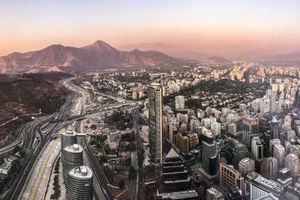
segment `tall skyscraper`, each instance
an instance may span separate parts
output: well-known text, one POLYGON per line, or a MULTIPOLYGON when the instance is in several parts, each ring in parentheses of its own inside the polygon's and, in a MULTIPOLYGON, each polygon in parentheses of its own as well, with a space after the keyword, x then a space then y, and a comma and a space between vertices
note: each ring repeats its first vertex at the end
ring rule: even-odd
POLYGON ((274 116, 272 120, 271 121, 271 139, 274 139, 279 138, 279 123, 276 117, 274 116))
POLYGON ((202 139, 202 153, 201 151, 202 159, 201 166, 204 171, 208 174, 213 176, 214 175, 217 173, 219 162, 219 150, 215 141, 213 140, 212 135, 207 135, 203 134, 202 139))
POLYGON ((261 142, 260 138, 257 136, 256 136, 252 138, 251 146, 251 150, 254 156, 255 160, 259 160, 263 158, 263 144, 261 142))
POLYGON ((163 92, 161 85, 157 83, 152 83, 149 89, 148 96, 149 94, 149 142, 150 150, 149 148, 150 157, 150 161, 151 161, 156 164, 161 164, 162 162, 162 129, 163 131, 162 122, 162 112, 163 104, 162 100, 163 92))
POLYGON ((69 172, 68 177, 67 198, 70 200, 92 200, 93 198, 93 176, 92 171, 89 167, 85 166, 78 166, 80 167, 76 167, 69 172))
POLYGON ((242 139, 243 143, 247 145, 248 146, 250 145, 252 137, 260 132, 258 131, 259 125, 259 120, 258 118, 247 116, 243 121, 241 125, 242 139))
MULTIPOLYGON (((83 163, 83 148, 80 146, 82 145, 74 144, 66 147, 65 147, 61 153, 63 153, 62 154, 63 174, 65 179, 66 179, 68 172, 75 167, 81 166, 83 163)), ((68 185, 68 183, 65 184, 68 185)))

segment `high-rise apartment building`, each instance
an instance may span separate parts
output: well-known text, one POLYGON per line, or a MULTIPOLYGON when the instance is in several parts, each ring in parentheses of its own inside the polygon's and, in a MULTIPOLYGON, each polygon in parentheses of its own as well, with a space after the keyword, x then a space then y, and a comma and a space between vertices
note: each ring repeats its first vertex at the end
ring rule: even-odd
POLYGON ((261 142, 260 138, 257 136, 252 138, 251 146, 251 150, 254 156, 255 160, 259 160, 263 158, 263 144, 261 142))
POLYGON ((157 83, 152 83, 149 89, 148 96, 149 94, 149 142, 150 150, 149 148, 150 157, 150 161, 151 161, 156 164, 161 164, 162 162, 162 134, 163 130, 162 123, 162 112, 163 104, 162 100, 163 92, 161 85, 157 83))
POLYGON ((78 166, 80 167, 76 167, 69 172, 68 177, 67 198, 70 200, 92 200, 93 198, 93 176, 92 171, 89 167, 85 166, 78 166))
MULTIPOLYGON (((61 153, 62 155, 63 173, 63 174, 65 178, 66 179, 68 172, 75 167, 81 166, 83 163, 83 148, 80 146, 82 145, 74 144, 66 147, 65 147, 61 153)), ((68 185, 67 181, 66 184, 67 185, 68 185)))
POLYGON ((185 106, 185 97, 180 95, 181 96, 176 96, 175 99, 175 110, 184 110, 185 106))

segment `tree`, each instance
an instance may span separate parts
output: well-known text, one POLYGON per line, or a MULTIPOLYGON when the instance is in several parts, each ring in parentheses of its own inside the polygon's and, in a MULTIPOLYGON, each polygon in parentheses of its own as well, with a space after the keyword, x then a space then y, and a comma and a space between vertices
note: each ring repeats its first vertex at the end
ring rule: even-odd
POLYGON ((93 130, 96 130, 97 126, 94 124, 93 124, 89 127, 93 130))

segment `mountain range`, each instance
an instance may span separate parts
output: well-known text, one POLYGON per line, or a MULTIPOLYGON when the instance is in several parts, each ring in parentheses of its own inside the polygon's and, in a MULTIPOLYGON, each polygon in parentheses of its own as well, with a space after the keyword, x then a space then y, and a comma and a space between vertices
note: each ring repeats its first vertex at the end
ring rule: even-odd
POLYGON ((201 59, 216 56, 216 54, 214 54, 193 49, 183 47, 179 45, 175 45, 164 43, 138 43, 136 44, 132 44, 121 46, 121 49, 126 50, 134 49, 149 50, 156 50, 165 53, 174 57, 179 58, 186 60, 197 60, 197 61, 201 59))
MULTIPOLYGON (((91 44, 80 48, 60 45, 61 44, 52 45, 40 50, 21 53, 17 52, 9 54, 10 55, 0 57, 0 73, 7 73, 9 74, 24 73, 51 72, 56 71, 73 72, 71 71, 82 72, 86 72, 112 68, 116 68, 138 66, 144 67, 148 66, 167 67, 179 67, 188 64, 198 64, 202 65, 213 64, 231 64, 231 61, 225 58, 210 55, 204 53, 200 55, 193 54, 195 58, 188 53, 187 55, 174 53, 174 46, 165 44, 156 44, 132 45, 137 46, 145 50, 140 50, 136 49, 128 51, 129 47, 125 48, 125 50, 119 50, 100 40, 99 40, 91 44), (160 52, 151 50, 153 48, 159 46, 160 51, 176 56, 176 58, 160 52)), ((300 51, 297 52, 274 55, 262 56, 258 58, 254 58, 255 61, 260 61, 265 64, 300 65, 300 51)))
POLYGON ((14 73, 37 72, 60 71, 90 71, 102 69, 135 66, 160 66, 165 67, 182 65, 183 61, 157 51, 142 51, 137 49, 130 51, 121 51, 100 40, 99 40, 94 43, 80 48, 59 45, 51 45, 41 50, 22 53, 15 52, 8 55, 0 57, 0 73, 14 73))

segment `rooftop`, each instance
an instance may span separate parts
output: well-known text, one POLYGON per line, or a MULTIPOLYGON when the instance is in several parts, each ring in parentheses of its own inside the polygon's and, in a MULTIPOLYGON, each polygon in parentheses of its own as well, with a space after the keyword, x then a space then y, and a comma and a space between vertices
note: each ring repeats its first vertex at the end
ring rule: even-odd
POLYGON ((157 195, 162 197, 162 199, 175 200, 185 199, 192 198, 196 198, 198 197, 198 193, 194 190, 189 190, 191 191, 182 191, 178 192, 164 193, 159 194, 157 195))
POLYGON ((180 157, 178 153, 173 149, 175 148, 171 148, 167 155, 166 154, 166 158, 179 158, 180 157))
POLYGON ((270 191, 274 192, 279 193, 283 192, 283 188, 280 183, 277 182, 272 180, 267 179, 261 176, 260 174, 254 172, 247 175, 247 176, 251 181, 252 179, 252 184, 253 184, 268 191, 270 191))
POLYGON ((65 135, 76 135, 76 132, 74 130, 69 129, 61 134, 65 135))
POLYGON ((11 163, 8 163, 4 162, 0 167, 2 169, 8 170, 11 166, 11 163))
POLYGON ((72 144, 72 145, 65 147, 64 150, 68 152, 75 153, 81 153, 83 150, 82 146, 78 144, 72 144))
POLYGON ((85 179, 92 178, 92 171, 89 167, 85 166, 79 166, 81 167, 76 167, 69 172, 69 176, 70 175, 77 178, 85 179))

